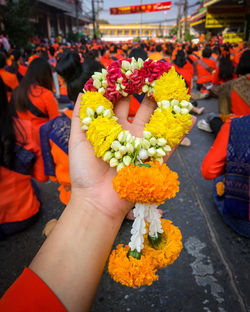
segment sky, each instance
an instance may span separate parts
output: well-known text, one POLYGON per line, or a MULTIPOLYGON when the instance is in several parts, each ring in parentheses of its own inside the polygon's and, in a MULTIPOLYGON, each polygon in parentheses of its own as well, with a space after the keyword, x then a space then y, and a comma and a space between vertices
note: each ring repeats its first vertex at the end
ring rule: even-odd
MULTIPOLYGON (((166 24, 171 25, 175 24, 177 16, 177 6, 174 5, 175 2, 176 4, 179 0, 172 1, 172 6, 170 10, 156 12, 150 13, 145 13, 140 16, 140 14, 113 15, 110 15, 109 8, 114 7, 126 6, 133 5, 147 4, 167 1, 169 0, 109 0, 103 0, 103 10, 100 14, 100 18, 107 20, 111 24, 136 24, 140 22, 142 18, 142 23, 162 23, 166 24), (175 19, 171 21, 166 21, 169 19, 175 19)), ((83 7, 87 7, 87 10, 91 10, 91 0, 83 0, 83 7)), ((197 2, 197 0, 189 0, 187 5, 191 5, 197 2)), ((191 14, 197 7, 197 6, 189 9, 188 14, 191 14)))

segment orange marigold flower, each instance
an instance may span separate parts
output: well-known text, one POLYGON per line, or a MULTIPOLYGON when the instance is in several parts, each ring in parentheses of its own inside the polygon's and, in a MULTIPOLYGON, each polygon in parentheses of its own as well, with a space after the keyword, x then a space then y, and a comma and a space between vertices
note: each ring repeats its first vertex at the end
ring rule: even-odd
POLYGON ((113 186, 115 190, 118 194, 121 199, 125 199, 131 202, 135 202, 151 204, 154 203, 161 204, 165 202, 165 200, 174 197, 179 190, 178 174, 172 171, 164 164, 161 165, 157 160, 153 162, 148 162, 151 167, 140 166, 131 165, 122 169, 118 172, 116 177, 113 178, 113 186))
POLYGON ((217 183, 216 184, 216 191, 218 195, 219 196, 223 196, 224 195, 225 187, 223 182, 219 182, 217 183))
POLYGON ((159 276, 155 274, 156 270, 152 265, 150 258, 146 257, 142 254, 141 258, 139 260, 134 258, 131 256, 128 257, 127 254, 129 250, 129 246, 127 245, 124 246, 120 243, 112 252, 109 258, 108 269, 111 276, 115 281, 127 286, 135 288, 145 285, 152 285, 153 281, 158 280, 159 276))
MULTIPOLYGON (((171 220, 161 219, 163 231, 162 236, 162 241, 157 249, 152 248, 149 242, 148 238, 148 234, 144 234, 144 245, 143 254, 147 257, 151 259, 152 265, 154 267, 157 269, 162 268, 173 263, 178 257, 183 247, 182 242, 182 235, 178 227, 174 226, 171 220)), ((148 228, 148 223, 147 226, 148 228)))

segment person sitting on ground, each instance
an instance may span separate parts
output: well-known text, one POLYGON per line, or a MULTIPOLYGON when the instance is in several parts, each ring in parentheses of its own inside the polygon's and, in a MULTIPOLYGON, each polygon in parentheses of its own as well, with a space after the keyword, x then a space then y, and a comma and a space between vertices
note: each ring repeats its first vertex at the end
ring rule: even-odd
POLYGON ((18 119, 14 108, 11 102, 7 103, 6 88, 1 77, 0 79, 0 170, 0 191, 1 195, 0 208, 0 240, 7 236, 23 230, 34 223, 38 219, 38 215, 40 207, 40 203, 38 195, 39 191, 33 179, 43 182, 47 180, 44 170, 42 157, 41 153, 39 136, 38 132, 29 121, 18 119))
POLYGON ((42 58, 36 58, 30 64, 26 74, 23 78, 21 82, 19 87, 13 92, 11 101, 12 100, 15 106, 18 113, 19 118, 26 120, 30 120, 35 127, 39 128, 43 124, 48 121, 60 115, 57 102, 54 96, 52 91, 53 83, 52 73, 51 68, 48 62, 42 58))
POLYGON ((228 81, 221 86, 219 97, 219 114, 211 113, 207 118, 207 120, 203 119, 198 122, 197 127, 202 130, 208 132, 212 132, 217 135, 224 121, 235 116, 242 116, 250 114, 250 100, 249 96, 250 92, 250 50, 246 50, 242 55, 235 73, 241 77, 236 79, 228 81))
POLYGON ((250 115, 248 115, 243 117, 230 120, 225 123, 218 134, 213 145, 203 161, 201 168, 202 175, 206 179, 214 179, 214 202, 225 223, 229 225, 234 231, 243 236, 250 238, 250 151, 250 142, 249 138, 250 130, 250 115))
POLYGON ((212 52, 212 50, 208 47, 206 47, 202 52, 202 58, 196 60, 197 76, 197 86, 201 93, 205 93, 209 94, 209 90, 206 88, 212 87, 212 85, 213 75, 216 68, 216 63, 214 60, 210 59, 212 52))
POLYGON ((133 48, 129 54, 129 58, 135 57, 134 58, 137 60, 139 58, 143 59, 145 61, 148 57, 148 55, 144 48, 144 44, 141 43, 139 47, 137 48, 133 48))

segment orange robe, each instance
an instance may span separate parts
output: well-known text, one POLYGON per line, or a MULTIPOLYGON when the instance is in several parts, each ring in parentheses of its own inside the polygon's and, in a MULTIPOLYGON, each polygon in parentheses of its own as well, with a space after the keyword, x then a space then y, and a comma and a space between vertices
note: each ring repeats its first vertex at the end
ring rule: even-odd
POLYGON ((11 91, 9 90, 14 90, 19 84, 18 80, 15 74, 9 73, 9 72, 2 68, 1 70, 0 68, 0 75, 4 83, 9 89, 8 91, 7 89, 7 95, 9 101, 11 97, 11 91))
MULTIPOLYGON (((35 215, 39 210, 40 204, 34 192, 30 179, 32 177, 41 182, 47 181, 47 177, 44 173, 43 159, 41 154, 40 141, 38 132, 32 125, 30 121, 20 120, 19 121, 25 131, 22 136, 25 138, 25 144, 23 148, 31 152, 36 156, 36 160, 30 174, 22 174, 13 170, 8 169, 4 167, 0 167, 0 190, 1 194, 0 209, 0 224, 11 222, 23 221, 35 215)), ((22 137, 19 131, 16 131, 16 136, 17 142, 22 142, 22 137)), ((18 127, 21 131, 22 127, 18 127)))
MULTIPOLYGON (((203 66, 198 63, 196 64, 197 68, 197 82, 198 84, 202 84, 212 82, 213 78, 213 73, 211 73, 204 68, 203 66)), ((208 58, 202 58, 203 63, 204 62, 210 67, 214 70, 216 69, 216 63, 215 61, 208 58)))
POLYGON ((52 91, 49 90, 40 86, 36 85, 37 86, 31 86, 31 88, 29 94, 29 98, 30 100, 33 104, 35 106, 42 112, 46 115, 48 115, 48 117, 38 117, 33 114, 29 111, 23 112, 18 112, 19 119, 20 118, 26 120, 30 120, 35 127, 38 128, 43 124, 52 119, 60 115, 57 102, 53 95, 52 91))
POLYGON ((163 58, 163 54, 160 52, 156 52, 158 51, 154 52, 153 52, 149 54, 148 58, 154 60, 152 61, 157 61, 162 59, 163 58))

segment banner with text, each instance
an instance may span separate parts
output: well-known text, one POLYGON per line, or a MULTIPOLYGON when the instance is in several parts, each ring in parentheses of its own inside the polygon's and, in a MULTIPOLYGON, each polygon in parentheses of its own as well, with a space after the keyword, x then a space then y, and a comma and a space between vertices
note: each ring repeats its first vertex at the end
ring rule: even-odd
POLYGON ((166 1, 168 2, 161 2, 150 4, 146 4, 131 6, 115 7, 117 8, 110 8, 110 13, 111 15, 128 14, 141 13, 158 12, 156 11, 170 10, 171 8, 171 1, 166 1))

